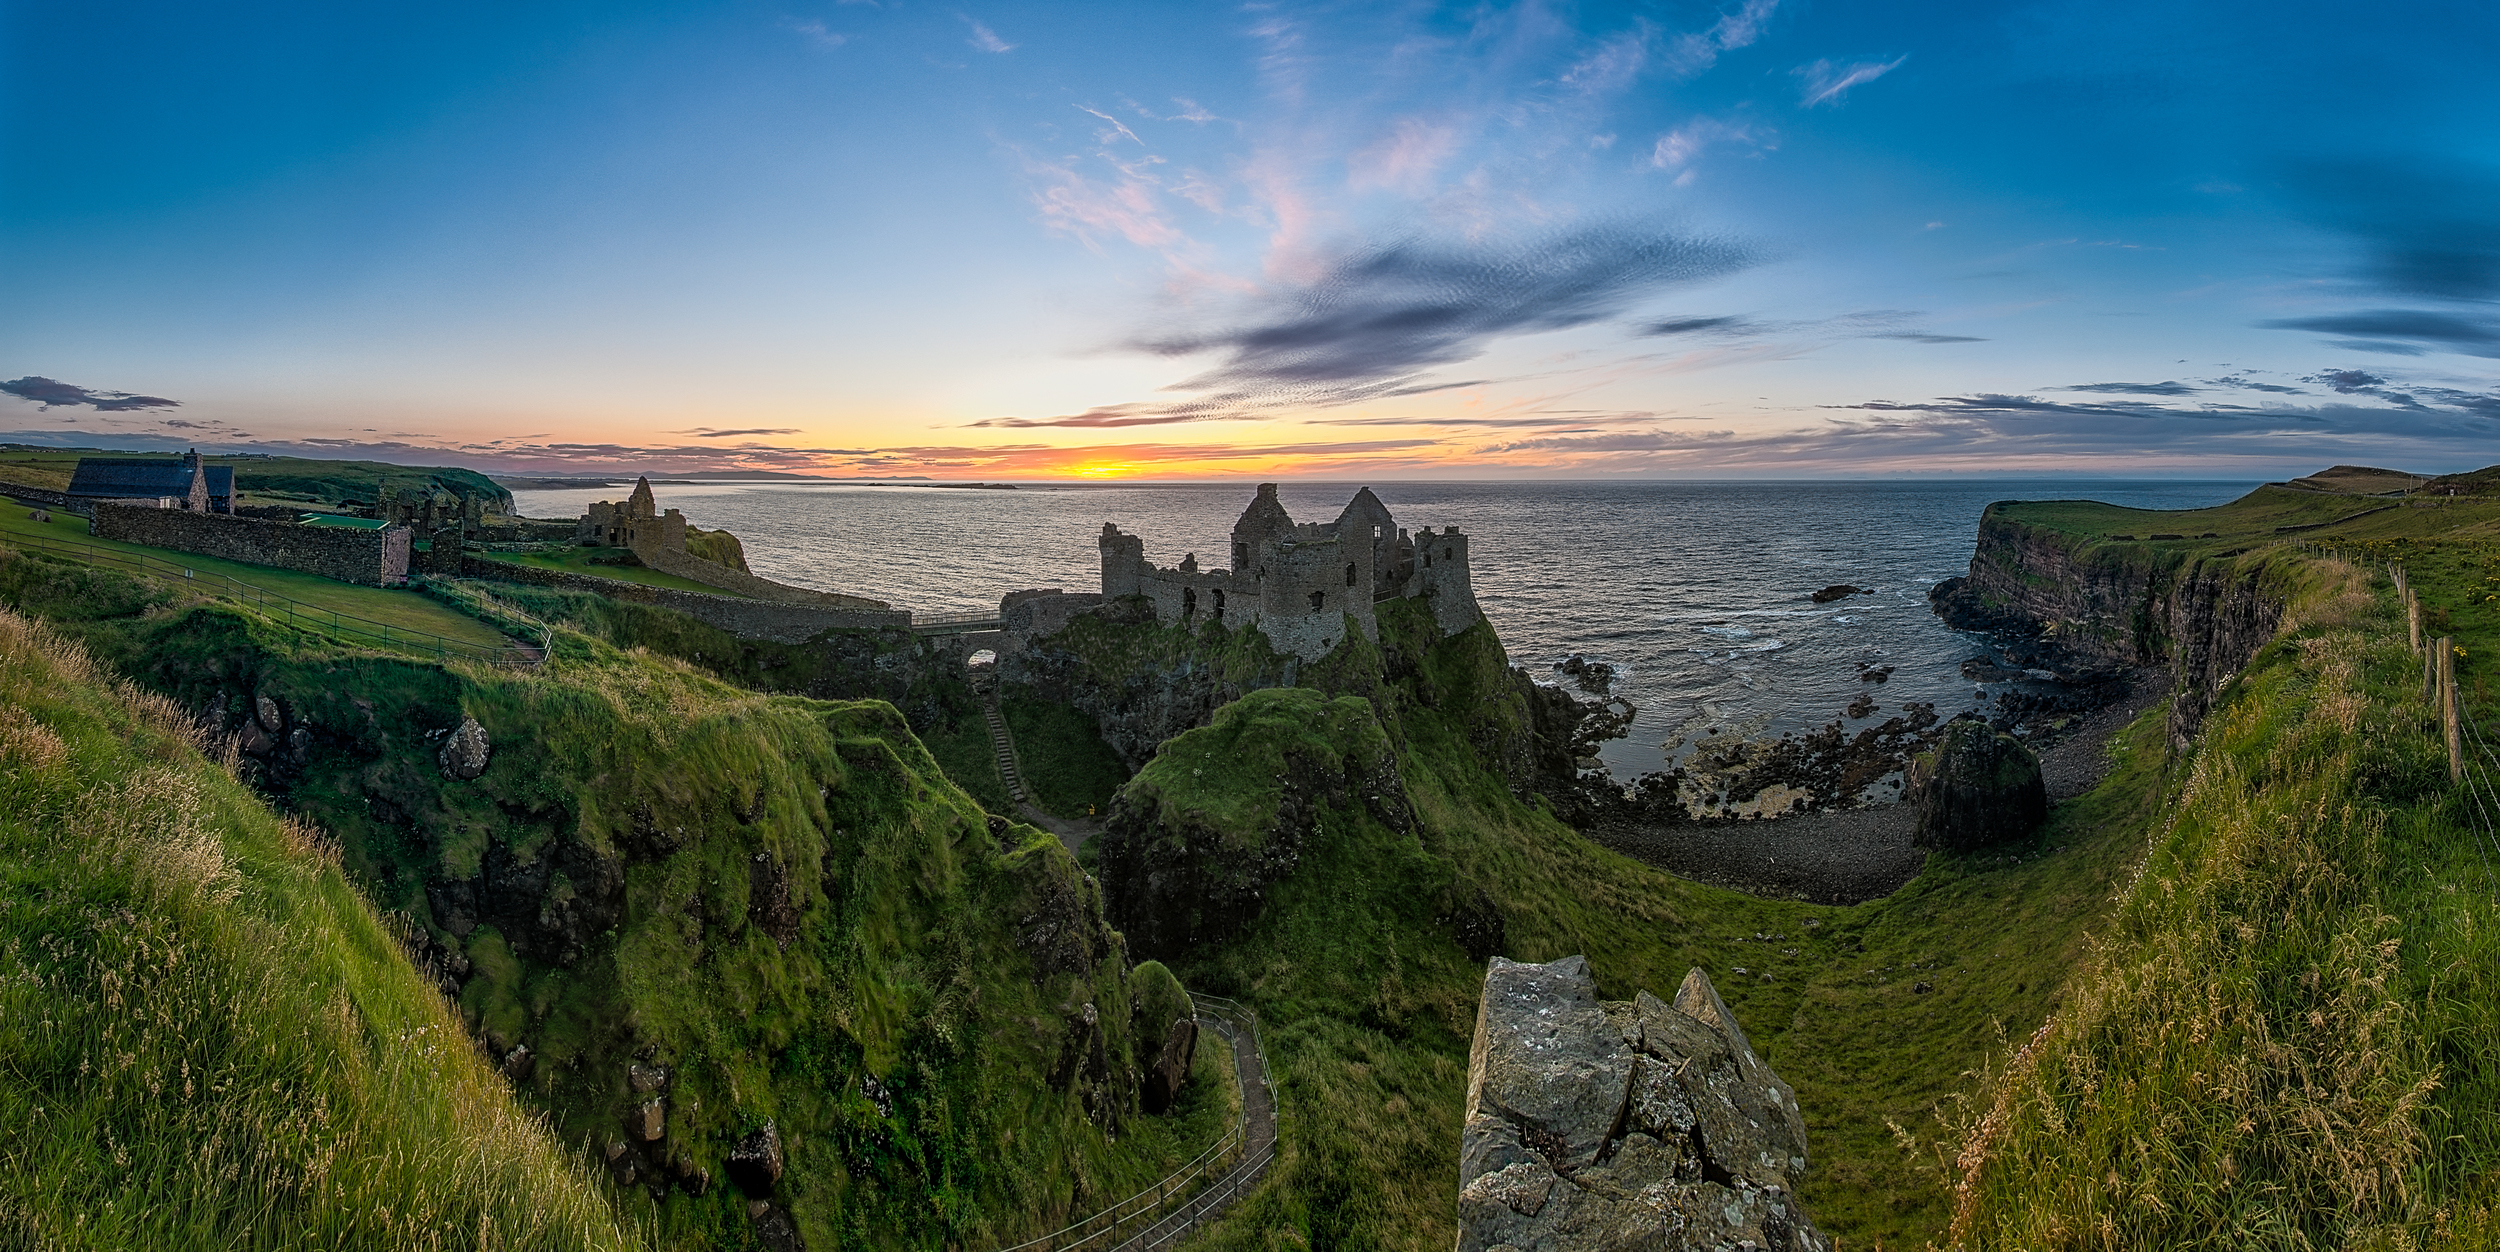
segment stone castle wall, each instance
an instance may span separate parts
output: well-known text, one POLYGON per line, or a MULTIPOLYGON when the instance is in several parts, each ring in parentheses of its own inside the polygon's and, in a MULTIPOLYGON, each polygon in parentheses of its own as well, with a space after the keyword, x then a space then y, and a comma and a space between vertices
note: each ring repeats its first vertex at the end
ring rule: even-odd
POLYGON ((91 530, 98 537, 253 564, 316 574, 343 582, 374 586, 402 586, 408 571, 412 534, 405 526, 374 530, 339 527, 318 527, 192 511, 100 503, 95 506, 91 530))
POLYGON ((1356 631, 1377 640, 1376 601, 1393 598, 1428 598, 1441 632, 1456 635, 1483 617, 1472 592, 1466 537, 1453 527, 1438 535, 1428 527, 1411 538, 1370 490, 1360 490, 1335 522, 1294 524, 1277 499, 1275 484, 1262 484, 1254 501, 1233 528, 1230 570, 1200 570, 1193 555, 1168 570, 1145 559, 1142 540, 1106 523, 1098 540, 1104 599, 1144 596, 1159 621, 1185 625, 1214 619, 1229 628, 1255 624, 1280 652, 1316 661, 1356 631))
POLYGON ((912 615, 907 611, 821 608, 705 594, 471 557, 462 562, 463 575, 592 593, 620 601, 644 604, 679 612, 740 637, 789 644, 803 643, 830 629, 874 629, 910 626, 912 615))

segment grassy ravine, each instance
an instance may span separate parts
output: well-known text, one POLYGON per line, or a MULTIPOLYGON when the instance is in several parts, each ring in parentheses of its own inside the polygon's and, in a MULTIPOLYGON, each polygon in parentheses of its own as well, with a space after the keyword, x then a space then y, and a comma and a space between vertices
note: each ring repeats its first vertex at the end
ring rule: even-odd
POLYGON ((1100 922, 1097 894, 1055 838, 1021 825, 1001 830, 943 776, 889 705, 762 695, 728 686, 690 666, 559 631, 546 667, 517 672, 346 651, 240 608, 163 605, 105 575, 14 556, 4 598, 55 615, 102 660, 185 709, 245 714, 264 695, 313 732, 308 758, 261 769, 262 785, 298 816, 334 834, 350 882, 470 964, 451 1048, 529 1046, 538 1062, 522 1093, 591 1164, 640 1099, 624 1082, 629 1060, 667 1067, 664 1152, 716 1180, 706 1195, 601 1186, 622 1214, 667 1246, 739 1247, 749 1238, 744 1198, 719 1181, 730 1145, 766 1117, 776 1120, 790 1164, 778 1193, 814 1249, 982 1247, 1040 1233, 1151 1181, 1219 1133, 1228 1107, 1219 1082, 1199 1082, 1173 1115, 1134 1113, 1133 1074, 1161 1041, 1134 1019, 1126 954, 1100 922), (534 862, 562 866, 543 891, 456 928, 428 890, 490 871, 485 883, 511 880, 534 862), (436 769, 432 737, 467 715, 487 727, 495 757, 482 778, 454 783, 436 769), (561 925, 584 906, 567 874, 598 875, 621 872, 623 909, 608 928, 561 925), (784 876, 795 927, 777 939, 755 891, 760 854, 784 876), (1082 1005, 1098 1008, 1102 1062, 1067 1044, 1082 1005))
MULTIPOLYGON (((1773 1066, 1796 1086, 1808 1120, 1814 1162, 1802 1193, 1816 1220, 1855 1247, 1915 1248, 1943 1234, 1951 1208, 1935 1142, 1981 1065, 2046 1018, 2061 980, 2138 848, 2163 757, 2158 717, 2119 744, 2120 779, 2091 798, 2061 807, 2035 841, 1977 857, 1934 857, 1922 878, 1888 899, 1848 910, 1757 899, 1682 881, 1594 845, 1516 795, 1499 762, 1519 740, 1528 715, 1489 624, 1442 641, 1420 605, 1383 604, 1381 645, 1341 649, 1324 675, 1385 675, 1371 700, 1414 805, 1416 831, 1387 830, 1362 807, 1330 810, 1248 932, 1172 962, 1191 987, 1244 998, 1260 1010, 1279 1089, 1283 1143, 1273 1182, 1212 1234, 1208 1247, 1444 1249, 1453 1241, 1459 1120, 1482 965, 1460 942, 1488 905, 1503 922, 1502 954, 1526 961, 1586 953, 1606 996, 1672 988, 1693 965, 1707 968, 1773 1066)), ((1240 718, 1174 738, 1140 776, 1161 806, 1222 819, 1244 800, 1239 763, 1313 736, 1356 749, 1370 719, 1332 731, 1309 720, 1248 728, 1240 718), (1268 733, 1266 747, 1231 741, 1244 733, 1268 733)), ((1162 648, 1161 631, 1126 644, 1099 622, 1089 651, 1162 648)))
MULTIPOLYGON (((1991 1075, 1958 1152, 1954 1242, 1971 1247, 2341 1247, 2494 1246, 2500 1235, 2500 877, 2473 833, 2491 818, 2454 785, 2420 697, 2421 668, 2376 562, 2305 564, 2282 633, 2242 672, 2174 785, 2148 851, 2058 1012, 1991 1075)), ((2441 541, 2402 536, 2351 545, 2367 557, 2403 555, 2442 632, 2456 635, 2469 712, 2478 709, 2500 636, 2496 554, 2477 512, 2459 509, 2441 541)), ((2419 526, 2420 513, 2382 524, 2419 526)))
POLYGON ((466 1040, 457 1016, 416 973, 314 827, 276 816, 204 756, 185 710, 103 676, 74 643, 0 610, 0 1246, 51 1248, 626 1248, 642 1242, 613 1215, 592 1175, 512 1095, 466 1040))

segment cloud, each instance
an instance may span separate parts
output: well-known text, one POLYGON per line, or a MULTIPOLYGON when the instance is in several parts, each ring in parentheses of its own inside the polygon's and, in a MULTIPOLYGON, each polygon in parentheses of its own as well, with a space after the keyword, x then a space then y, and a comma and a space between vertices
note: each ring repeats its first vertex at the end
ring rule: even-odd
POLYGON ((1744 0, 1733 13, 1725 13, 1706 31, 1682 35, 1672 42, 1665 59, 1672 72, 1688 77, 1712 68, 1722 53, 1748 47, 1759 39, 1779 0, 1744 0))
POLYGON ((1348 157, 1348 184, 1353 190, 1388 189, 1415 196, 1428 190, 1437 171, 1459 147, 1458 129, 1412 117, 1400 119, 1386 136, 1348 157))
POLYGON ((93 390, 38 376, 28 376, 0 383, 0 392, 41 404, 45 409, 85 405, 100 411, 129 411, 180 407, 180 402, 170 399, 122 392, 93 390))
POLYGON ((2500 203, 2500 172, 2466 165, 2432 166, 2420 162, 2387 160, 2305 164, 2293 167, 2284 178, 2299 212, 2312 221, 2350 236, 2364 251, 2355 276, 2371 287, 2397 295, 2464 300, 2500 298, 2500 217, 2491 206, 2500 203))
POLYGON ((1732 315, 1701 317, 1678 317, 1650 324, 1639 332, 1645 335, 1662 336, 1702 334, 1724 337, 1756 333, 1763 324, 1732 315))
POLYGON ((967 42, 977 50, 992 53, 1007 53, 1017 46, 1006 42, 989 27, 980 21, 964 16, 964 20, 970 28, 971 34, 967 42))
POLYGON ((1677 185, 1685 185, 1691 182, 1695 171, 1691 168, 1712 145, 1739 144, 1758 150, 1776 148, 1776 133, 1749 123, 1732 123, 1704 116, 1660 136, 1653 146, 1650 163, 1656 169, 1678 172, 1677 185))
POLYGON ((1200 124, 1221 119, 1189 98, 1173 97, 1173 102, 1183 110, 1179 113, 1164 119, 1168 121, 1181 121, 1200 124))
POLYGON ((2175 381, 2165 381, 2158 383, 2139 383, 2113 382, 2073 385, 2059 389, 2067 391, 2106 394, 2129 394, 2167 396, 2180 396, 2198 393, 2202 388, 2175 381))
POLYGON ((675 432, 710 439, 764 435, 776 435, 800 433, 799 428, 750 428, 719 430, 713 430, 706 428, 696 428, 691 430, 675 432))
POLYGON ((2379 309, 2327 315, 2268 320, 2255 323, 2259 328, 2309 331, 2346 337, 2346 342, 2362 350, 2417 356, 2431 349, 2484 357, 2500 357, 2500 327, 2483 320, 2437 311, 2413 309, 2379 309))
POLYGON ((1852 88, 1879 78, 1906 62, 1906 55, 1887 62, 1865 61, 1842 64, 1824 58, 1797 67, 1790 72, 1800 80, 1800 104, 1809 108, 1836 102, 1852 88))
POLYGON ((1837 339, 1885 339, 1931 344, 1986 342, 1983 337, 1943 334, 1913 329, 1902 324, 1922 316, 1913 310, 1864 310, 1820 319, 1768 322, 1733 315, 1676 317, 1642 326, 1637 333, 1647 336, 1694 336, 1729 340, 1786 337, 1837 339))
POLYGON ((847 42, 847 36, 828 29, 822 21, 811 20, 784 19, 783 28, 803 36, 810 42, 824 48, 839 48, 847 42))
POLYGON ((1097 141, 1107 145, 1116 137, 1123 137, 1143 147, 1145 142, 1122 122, 1108 114, 1081 104, 1071 106, 1106 122, 1111 129, 1097 131, 1097 141))
POLYGON ((1091 246, 1103 235, 1117 235, 1132 244, 1150 249, 1170 249, 1185 242, 1186 236, 1165 212, 1162 184, 1138 167, 1112 166, 1118 174, 1110 180, 1092 179, 1067 165, 1026 158, 1026 169, 1038 184, 1031 196, 1045 226, 1071 235, 1091 246))
POLYGON ((1293 395, 1309 403, 1337 403, 1415 382, 1414 371, 1473 358, 1501 338, 1583 326, 1613 317, 1635 300, 1663 287, 1733 274, 1758 262, 1753 249, 1729 240, 1675 235, 1647 228, 1609 224, 1513 244, 1455 247, 1404 240, 1327 261, 1312 282, 1278 287, 1256 301, 1240 325, 1143 337, 1134 346, 1163 356, 1224 353, 1224 362, 1178 389, 1238 391, 1265 399, 1293 395))

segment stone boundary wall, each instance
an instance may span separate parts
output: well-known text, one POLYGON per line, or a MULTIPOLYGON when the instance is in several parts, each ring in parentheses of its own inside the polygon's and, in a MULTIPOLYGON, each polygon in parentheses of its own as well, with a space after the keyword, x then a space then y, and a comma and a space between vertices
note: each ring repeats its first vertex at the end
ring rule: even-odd
POLYGON ((891 608, 886 602, 861 597, 796 588, 677 551, 653 546, 633 551, 647 567, 758 600, 823 609, 850 611, 882 611, 891 608))
POLYGON ((908 611, 828 609, 704 594, 467 556, 460 565, 463 575, 583 592, 678 612, 740 637, 789 644, 804 643, 829 629, 875 629, 908 627, 913 619, 908 611))
POLYGON ((82 514, 86 512, 85 506, 74 504, 64 492, 0 480, 0 494, 30 505, 82 514))
POLYGON ((318 527, 193 511, 98 503, 93 513, 92 532, 98 537, 319 575, 343 582, 372 586, 397 586, 405 583, 412 533, 405 527, 371 530, 334 527, 318 527))

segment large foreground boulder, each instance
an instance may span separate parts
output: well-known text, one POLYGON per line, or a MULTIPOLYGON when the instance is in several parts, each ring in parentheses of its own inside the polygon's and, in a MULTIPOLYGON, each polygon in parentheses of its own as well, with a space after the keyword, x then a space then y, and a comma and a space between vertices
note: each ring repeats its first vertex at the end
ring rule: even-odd
POLYGON ((1797 1207, 1792 1186, 1807 1164, 1804 1128, 1793 1093, 1758 1057, 1702 970, 1692 970, 1669 1005, 1644 991, 1632 1002, 1600 1002, 1583 956, 1538 966, 1491 958, 1474 1039, 1461 1161, 1458 1252, 1616 1252, 1752 1247, 1767 1252, 1826 1252, 1832 1246, 1797 1207))
POLYGON ((2039 759, 2026 745, 1978 720, 1965 718, 1949 723, 1936 749, 1916 759, 1909 770, 1907 790, 1916 816, 1913 844, 1953 853, 2018 839, 2033 832, 2047 817, 2047 799, 2039 759))

